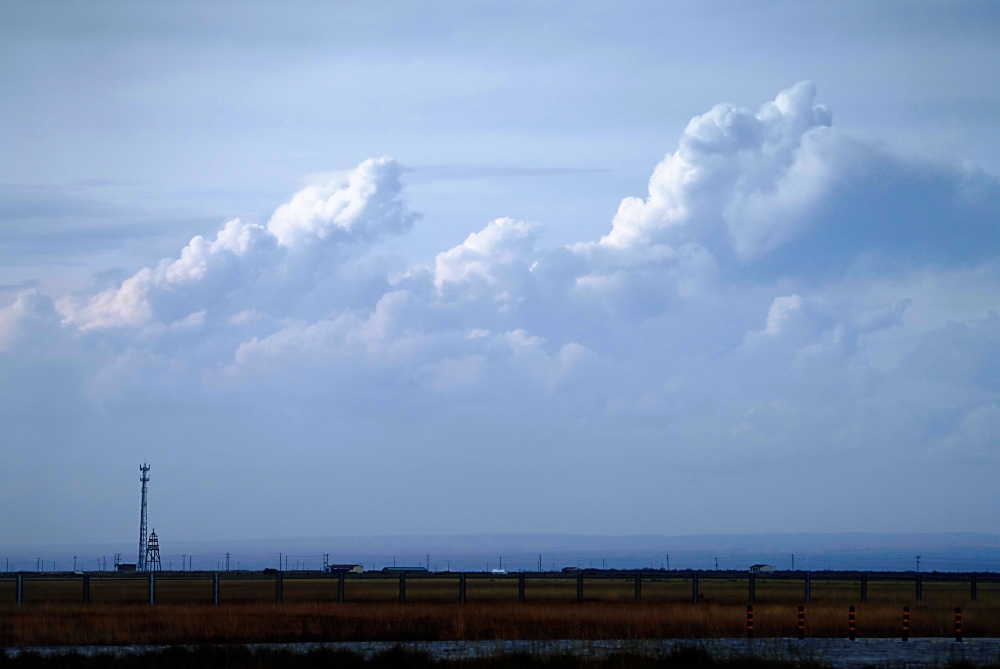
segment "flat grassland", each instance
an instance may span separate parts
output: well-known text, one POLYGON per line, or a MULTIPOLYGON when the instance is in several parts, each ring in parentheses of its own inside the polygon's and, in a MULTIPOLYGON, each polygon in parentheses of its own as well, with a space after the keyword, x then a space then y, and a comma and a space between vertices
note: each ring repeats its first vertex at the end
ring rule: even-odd
MULTIPOLYGON (((78 578, 25 580, 23 606, 15 606, 11 581, 0 582, 0 646, 235 643, 370 640, 526 639, 611 639, 740 637, 746 634, 747 578, 702 578, 699 584, 700 602, 691 604, 691 579, 644 577, 641 602, 635 602, 632 578, 585 580, 585 602, 576 602, 576 578, 527 579, 524 604, 517 603, 517 578, 468 577, 466 605, 458 604, 458 578, 408 578, 405 604, 399 604, 396 579, 345 579, 345 604, 337 604, 337 578, 284 576, 282 604, 275 603, 275 579, 264 577, 223 578, 220 582, 220 606, 211 605, 213 580, 193 573, 182 579, 167 575, 156 578, 156 605, 147 605, 148 583, 144 578, 91 578, 89 605, 82 604, 82 581, 78 578)), ((847 606, 856 606, 858 637, 899 637, 902 631, 902 606, 911 606, 911 637, 946 637, 954 634, 954 607, 963 607, 965 636, 1000 636, 1000 582, 979 582, 978 602, 970 602, 968 582, 924 582, 922 601, 915 601, 913 581, 868 581, 868 602, 860 603, 860 581, 812 578, 812 602, 805 604, 807 637, 847 637, 847 606)), ((754 633, 758 637, 795 637, 798 607, 803 597, 803 581, 757 578, 754 633)))

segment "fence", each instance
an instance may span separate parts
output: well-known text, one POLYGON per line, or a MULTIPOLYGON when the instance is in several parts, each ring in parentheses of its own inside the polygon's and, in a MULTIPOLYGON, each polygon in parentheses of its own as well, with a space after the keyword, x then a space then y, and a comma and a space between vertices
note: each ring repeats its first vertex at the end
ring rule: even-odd
POLYGON ((23 573, 0 578, 0 604, 69 603, 231 603, 303 601, 362 602, 452 601, 462 603, 480 601, 552 602, 561 601, 709 602, 728 603, 835 601, 844 603, 874 601, 907 603, 927 599, 943 604, 956 605, 986 597, 1000 604, 1000 573, 953 573, 919 574, 908 572, 779 572, 764 574, 737 572, 609 572, 593 570, 570 574, 555 572, 526 572, 504 575, 478 572, 329 574, 321 572, 280 572, 271 575, 258 572, 187 572, 60 574, 23 573))

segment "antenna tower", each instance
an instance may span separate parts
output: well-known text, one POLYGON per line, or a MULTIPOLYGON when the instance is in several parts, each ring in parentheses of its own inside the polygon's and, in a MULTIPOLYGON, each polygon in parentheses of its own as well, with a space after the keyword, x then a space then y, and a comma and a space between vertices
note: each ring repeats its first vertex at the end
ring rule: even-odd
POLYGON ((161 565, 158 539, 154 529, 148 537, 145 562, 145 569, 148 571, 161 571, 161 565))
POLYGON ((149 480, 148 472, 150 468, 148 464, 144 463, 140 468, 141 475, 140 479, 142 484, 141 493, 141 513, 140 526, 139 547, 137 563, 137 571, 147 571, 146 559, 147 555, 147 484, 149 480))

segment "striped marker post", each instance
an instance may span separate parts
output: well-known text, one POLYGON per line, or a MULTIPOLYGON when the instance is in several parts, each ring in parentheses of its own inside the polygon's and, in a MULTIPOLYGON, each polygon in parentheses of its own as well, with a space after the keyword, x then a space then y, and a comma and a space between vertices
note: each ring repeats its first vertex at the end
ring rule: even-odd
POLYGON ((962 611, 961 607, 956 607, 955 612, 955 638, 956 642, 962 642, 962 611))
POLYGON ((747 609, 747 639, 754 639, 754 621, 753 606, 748 604, 747 609))
POLYGON ((849 606, 849 640, 854 641, 856 637, 856 611, 854 606, 849 606))
POLYGON ((804 606, 800 605, 798 608, 798 618, 797 625, 798 639, 802 640, 805 638, 804 633, 805 611, 804 606))
POLYGON ((910 610, 908 606, 904 606, 903 611, 903 630, 902 641, 909 641, 910 614, 910 610))

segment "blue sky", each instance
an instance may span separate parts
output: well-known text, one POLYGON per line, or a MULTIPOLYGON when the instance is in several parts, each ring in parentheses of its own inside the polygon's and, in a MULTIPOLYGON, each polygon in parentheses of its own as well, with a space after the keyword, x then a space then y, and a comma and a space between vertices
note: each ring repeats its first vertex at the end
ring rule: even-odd
POLYGON ((363 534, 486 533, 682 534, 811 531, 1000 532, 995 480, 1000 469, 1000 264, 1000 11, 992 3, 441 3, 244 4, 56 3, 0 8, 0 507, 0 544, 122 540, 135 535, 138 462, 150 460, 156 526, 162 541, 363 534))

